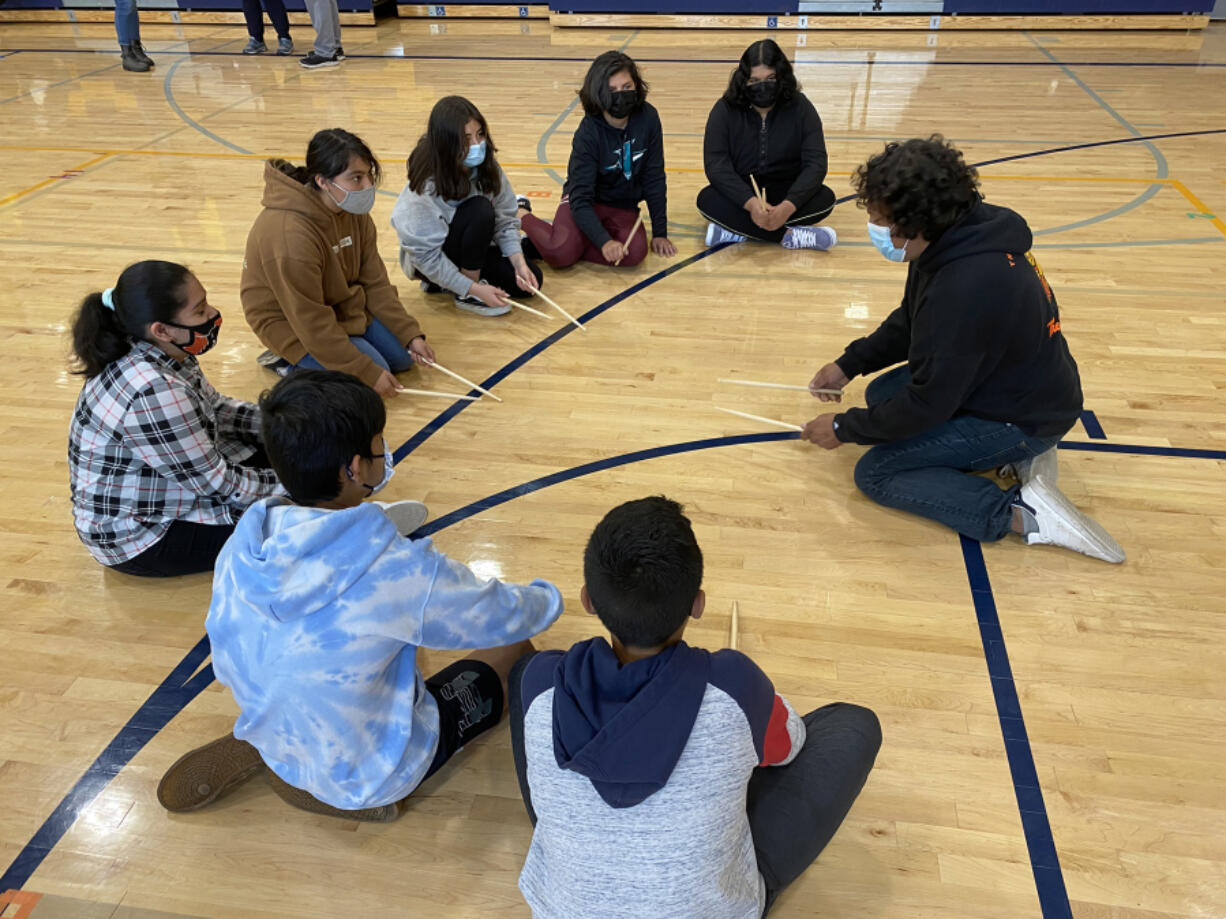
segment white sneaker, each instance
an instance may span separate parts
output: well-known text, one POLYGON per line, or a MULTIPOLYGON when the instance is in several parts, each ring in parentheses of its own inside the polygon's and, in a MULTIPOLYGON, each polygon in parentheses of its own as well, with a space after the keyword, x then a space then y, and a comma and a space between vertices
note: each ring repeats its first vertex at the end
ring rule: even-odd
POLYGON ((794 226, 787 229, 781 243, 784 248, 793 249, 811 249, 821 251, 829 250, 837 245, 837 232, 830 227, 820 227, 794 226))
MULTIPOLYGON (((501 306, 489 306, 479 299, 471 296, 456 296, 453 302, 457 308, 483 316, 498 316, 510 313, 512 309, 509 305, 501 306)), ((488 283, 481 279, 480 283, 484 284, 488 283)))
POLYGON ((408 536, 419 528, 428 518, 428 509, 426 505, 420 502, 412 500, 404 500, 395 502, 387 502, 375 501, 392 521, 401 536, 408 536))
POLYGON ((721 243, 733 243, 745 241, 746 237, 742 235, 736 234, 714 223, 709 223, 706 234, 705 243, 708 247, 714 245, 721 243))
POLYGON ((1043 453, 1031 459, 1004 465, 998 468, 997 473, 1000 477, 1017 479, 1023 485, 1027 484, 1036 477, 1041 477, 1052 486, 1056 486, 1058 481, 1058 470, 1057 447, 1053 447, 1043 453))
POLYGON ((1061 546, 1104 561, 1118 564, 1125 560, 1125 552, 1102 526, 1074 506, 1070 500, 1051 483, 1040 476, 1036 476, 1022 485, 1020 499, 1025 508, 1031 512, 1038 529, 1024 537, 1028 544, 1061 546))

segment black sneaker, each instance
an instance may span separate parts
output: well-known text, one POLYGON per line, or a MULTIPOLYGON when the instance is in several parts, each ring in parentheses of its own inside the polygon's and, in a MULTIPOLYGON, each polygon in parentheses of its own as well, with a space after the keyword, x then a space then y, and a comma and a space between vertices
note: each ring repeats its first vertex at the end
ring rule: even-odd
POLYGON ((338 61, 342 61, 345 60, 345 55, 343 47, 338 45, 335 54, 338 61))
POLYGON ((312 51, 304 57, 300 59, 300 64, 303 68, 310 69, 314 69, 337 66, 341 60, 335 53, 331 56, 322 56, 312 51))
POLYGON ((531 204, 528 198, 524 196, 517 196, 517 206, 531 213, 532 213, 532 209, 531 204))
POLYGON ((272 371, 278 375, 283 377, 293 370, 293 365, 286 360, 270 350, 266 350, 257 357, 257 364, 262 367, 272 371))

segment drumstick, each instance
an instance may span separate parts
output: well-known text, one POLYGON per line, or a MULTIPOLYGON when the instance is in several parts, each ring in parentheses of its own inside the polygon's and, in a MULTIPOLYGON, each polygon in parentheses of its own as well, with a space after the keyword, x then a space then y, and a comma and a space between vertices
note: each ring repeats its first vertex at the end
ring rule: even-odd
POLYGON ((462 394, 398 387, 396 392, 429 397, 443 397, 468 401, 475 401, 481 398, 462 394))
POLYGON ((764 208, 769 207, 764 193, 759 186, 753 174, 750 174, 751 181, 755 194, 759 199, 764 208))
POLYGON ((818 394, 842 395, 842 391, 835 389, 811 389, 807 386, 801 385, 725 378, 719 378, 717 382, 739 385, 802 391, 818 394))
POLYGON ((738 621, 739 615, 738 603, 733 599, 732 608, 730 630, 729 647, 733 650, 737 649, 739 625, 738 621))
POLYGON ((803 431, 803 427, 798 425, 752 414, 718 406, 713 406, 716 410, 730 414, 772 425, 796 431, 803 431))
POLYGON ((538 288, 535 288, 534 293, 539 296, 572 323, 583 331, 586 331, 586 327, 538 288))
POLYGON ((484 395, 488 395, 496 401, 503 402, 501 398, 477 384, 458 374, 452 371, 435 361, 428 365, 442 372, 480 392, 484 395))
POLYGON ((623 244, 623 255, 618 260, 614 262, 614 265, 618 265, 627 252, 632 239, 643 222, 642 213, 640 210, 635 223, 632 227, 623 244))
POLYGON ((529 312, 541 317, 549 319, 553 318, 548 314, 529 306, 508 298, 505 298, 505 302, 516 308, 529 312))

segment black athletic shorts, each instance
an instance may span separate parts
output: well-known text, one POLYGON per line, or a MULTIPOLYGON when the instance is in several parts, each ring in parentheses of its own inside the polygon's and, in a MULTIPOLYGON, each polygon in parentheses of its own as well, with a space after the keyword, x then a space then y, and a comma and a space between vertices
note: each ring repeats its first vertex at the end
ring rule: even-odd
POLYGON ((424 680, 426 687, 436 701, 440 723, 438 749, 425 777, 429 777, 470 741, 499 722, 504 708, 504 701, 501 681, 496 671, 485 662, 463 658, 424 680))

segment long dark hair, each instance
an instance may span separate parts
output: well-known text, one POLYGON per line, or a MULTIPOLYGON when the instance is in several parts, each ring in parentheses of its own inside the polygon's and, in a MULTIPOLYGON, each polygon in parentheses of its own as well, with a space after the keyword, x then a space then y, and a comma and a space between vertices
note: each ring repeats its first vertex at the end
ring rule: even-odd
POLYGON ((368 145, 353 133, 339 128, 319 130, 312 138, 308 145, 305 166, 296 166, 283 159, 274 159, 270 161, 274 167, 302 184, 316 186, 315 177, 334 178, 347 170, 351 156, 356 155, 369 163, 372 179, 377 186, 381 180, 381 167, 368 145))
POLYGON ((764 39, 752 43, 742 55, 737 68, 733 71, 723 99, 729 106, 745 109, 751 105, 745 89, 753 67, 761 65, 775 70, 779 89, 775 105, 782 106, 788 104, 797 94, 800 88, 795 77, 792 65, 778 44, 773 39, 764 39))
POLYGON ((123 357, 132 349, 132 339, 144 338, 149 325, 155 322, 172 322, 185 305, 184 286, 190 274, 189 269, 179 264, 157 260, 147 260, 128 266, 120 275, 111 293, 112 309, 105 305, 102 292, 93 292, 85 297, 72 321, 72 346, 76 365, 72 372, 92 378, 102 373, 109 364, 123 357))
POLYGON ((410 188, 414 193, 421 194, 427 182, 433 178, 435 193, 446 200, 459 200, 467 197, 472 189, 469 169, 463 162, 469 147, 465 137, 465 127, 470 120, 477 121, 485 137, 487 147, 485 159, 476 169, 476 183, 482 193, 497 197, 501 189, 500 171, 496 161, 496 148, 484 117, 472 102, 461 96, 449 96, 438 100, 430 113, 426 133, 422 135, 406 162, 407 176, 410 188))
POLYGON ((649 90, 648 84, 643 80, 633 59, 623 52, 610 50, 603 53, 596 58, 590 66, 578 95, 586 114, 596 117, 602 116, 612 103, 611 92, 608 85, 609 79, 621 71, 626 70, 635 83, 637 95, 636 102, 632 111, 638 111, 645 101, 649 90))

